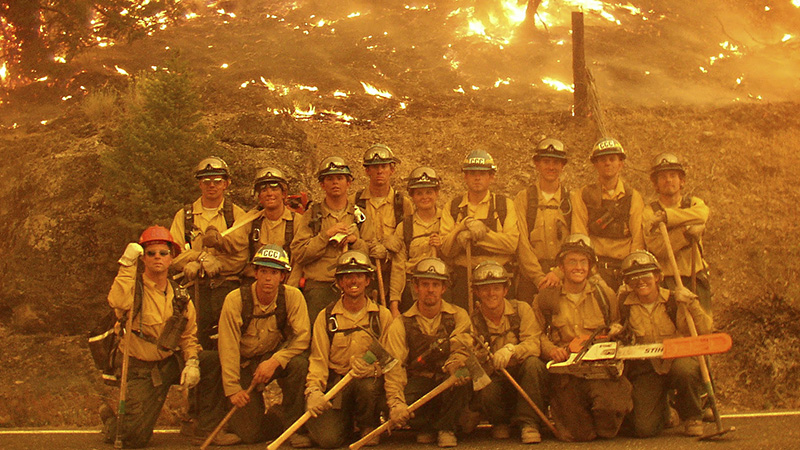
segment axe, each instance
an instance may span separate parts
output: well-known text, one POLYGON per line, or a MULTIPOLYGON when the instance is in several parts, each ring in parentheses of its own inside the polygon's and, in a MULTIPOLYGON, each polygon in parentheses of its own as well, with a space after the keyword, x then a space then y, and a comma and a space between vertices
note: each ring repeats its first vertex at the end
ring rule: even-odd
POLYGON ((252 222, 257 218, 262 215, 262 211, 261 207, 256 207, 247 212, 244 216, 242 216, 229 228, 221 232, 221 236, 224 237, 228 235, 234 231, 252 222))
MULTIPOLYGON (((382 373, 386 373, 399 362, 394 358, 373 338, 373 339, 368 349, 361 358, 370 364, 378 363, 381 368, 382 373)), ((267 450, 276 450, 289 438, 311 418, 311 412, 307 411, 301 416, 278 437, 267 446, 267 450)), ((350 370, 343 378, 332 387, 329 391, 324 394, 325 399, 329 401, 333 398, 351 382, 354 377, 350 370)))
MULTIPOLYGON (((503 374, 509 382, 517 391, 520 395, 529 405, 539 417, 541 421, 545 424, 557 439, 561 439, 561 435, 550 420, 535 403, 518 383, 504 367, 498 371, 503 374)), ((481 338, 477 339, 486 350, 490 359, 492 358, 492 352, 488 342, 481 338)))
MULTIPOLYGON (((430 391, 408 406, 409 413, 412 413, 437 396, 455 384, 459 379, 470 378, 473 380, 473 387, 476 391, 482 389, 491 383, 491 379, 484 371, 474 354, 471 354, 465 362, 465 366, 457 370, 455 374, 450 376, 445 380, 430 391)), ((371 432, 349 446, 349 450, 357 450, 369 442, 375 437, 393 428, 397 424, 389 419, 371 432)))
MULTIPOLYGON (((709 371, 705 357, 700 356, 697 359, 700 365, 702 378, 708 395, 708 399, 715 419, 716 431, 710 434, 701 436, 698 440, 705 440, 724 435, 731 431, 735 431, 735 427, 724 428, 722 424, 718 408, 716 402, 716 398, 709 371)), ((658 226, 662 236, 673 272, 674 278, 676 285, 679 289, 683 288, 681 277, 669 236, 666 226, 663 222, 659 222, 658 226)), ((685 317, 692 337, 698 336, 694 320, 685 304, 680 305, 685 317)))

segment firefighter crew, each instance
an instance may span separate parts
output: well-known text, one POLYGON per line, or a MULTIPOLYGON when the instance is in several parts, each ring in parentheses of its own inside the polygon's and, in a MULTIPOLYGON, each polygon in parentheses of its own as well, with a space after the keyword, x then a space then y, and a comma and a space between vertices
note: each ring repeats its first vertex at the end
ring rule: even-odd
POLYGON ((202 348, 207 349, 216 349, 216 328, 224 299, 229 292, 239 286, 238 274, 247 263, 246 249, 234 254, 224 254, 216 249, 203 247, 202 237, 209 227, 223 231, 232 226, 235 220, 244 214, 243 210, 225 197, 225 192, 230 185, 230 175, 228 165, 220 158, 212 156, 204 159, 197 164, 194 177, 198 180, 201 196, 192 204, 187 205, 176 213, 171 226, 170 231, 174 239, 185 251, 174 261, 172 269, 183 272, 186 283, 200 278, 199 288, 194 291, 200 298, 193 298, 198 312, 198 338, 202 348))
MULTIPOLYGON (((167 276, 172 259, 182 251, 167 229, 160 226, 152 226, 143 231, 137 243, 129 243, 119 261, 120 266, 108 296, 109 303, 123 323, 133 309, 130 347, 126 349, 124 338, 120 343, 120 355, 127 350, 130 358, 127 382, 126 407, 122 420, 121 440, 125 448, 145 447, 150 440, 157 417, 162 408, 171 385, 178 384, 190 388, 196 385, 200 378, 198 354, 200 350, 196 335, 197 329, 195 309, 186 292, 167 276), (137 262, 141 259, 145 268, 141 274, 137 269, 137 262)), ((114 443, 119 423, 110 407, 104 405, 100 411, 105 442, 114 443)))
POLYGON ((412 428, 418 431, 416 438, 417 443, 430 443, 437 442, 439 447, 452 447, 457 446, 456 425, 460 416, 465 410, 471 394, 471 387, 465 378, 414 412, 413 419, 408 410, 408 406, 438 385, 464 365, 473 344, 468 313, 462 308, 443 301, 442 296, 448 286, 449 278, 447 267, 441 259, 428 257, 421 260, 416 266, 413 273, 413 285, 417 300, 412 306, 392 323, 385 341, 386 350, 401 362, 386 373, 386 397, 390 412, 390 419, 398 423, 408 422, 412 428))
POLYGON ((537 143, 533 159, 537 174, 537 181, 519 192, 515 198, 515 204, 520 235, 520 241, 517 249, 520 277, 517 290, 517 298, 530 304, 539 287, 546 287, 558 284, 558 275, 552 274, 546 282, 543 277, 556 267, 555 260, 561 246, 570 233, 572 210, 570 195, 560 179, 564 168, 567 163, 567 155, 562 142, 548 137, 537 143))
MULTIPOLYGON (((368 186, 354 194, 353 202, 361 208, 365 213, 373 225, 377 242, 374 250, 371 255, 375 260, 380 260, 384 287, 384 296, 388 301, 392 272, 391 267, 395 256, 400 250, 401 243, 395 236, 395 230, 405 217, 413 213, 413 207, 410 199, 394 189, 391 185, 391 179, 396 170, 396 165, 400 162, 389 147, 383 144, 373 144, 363 155, 362 163, 369 180, 368 186)), ((373 287, 377 289, 377 280, 373 279, 373 287)))
POLYGON ((610 138, 602 138, 593 147, 590 159, 598 174, 598 182, 585 186, 573 194, 572 204, 573 208, 572 233, 586 234, 591 238, 598 261, 598 271, 609 286, 615 291, 620 287, 622 279, 619 270, 622 259, 632 251, 645 248, 642 232, 642 213, 644 206, 641 194, 623 181, 620 175, 626 158, 626 153, 619 142, 610 138))
MULTIPOLYGON (((616 335, 621 331, 616 294, 597 276, 590 278, 596 259, 590 240, 586 235, 575 234, 567 238, 556 258, 556 263, 565 276, 561 287, 543 289, 537 296, 534 304, 537 315, 547 331, 541 338, 543 359, 558 362, 566 361, 569 355, 567 348, 574 338, 584 335, 590 335, 598 329, 610 329, 607 334, 616 335)), ((616 437, 625 416, 632 410, 631 383, 625 377, 610 377, 606 379, 588 379, 566 374, 550 374, 550 407, 553 418, 562 438, 568 441, 589 441, 598 437, 611 438, 616 437)))
MULTIPOLYGON (((699 304, 696 296, 687 289, 672 291, 659 287, 663 274, 656 257, 649 252, 641 250, 633 252, 622 261, 622 271, 626 289, 621 291, 619 300, 621 321, 632 337, 632 344, 658 343, 665 339, 690 335, 685 314, 687 310, 694 320, 699 334, 706 334, 712 332, 712 320, 699 304)), ((685 427, 685 434, 689 436, 701 436, 703 431, 701 394, 704 390, 697 358, 679 358, 672 360, 656 359, 626 362, 625 375, 632 383, 633 409, 631 415, 634 433, 639 437, 656 436, 664 428, 669 416, 668 394, 676 390, 674 397, 675 408, 685 427)))
POLYGON ((452 299, 456 305, 468 309, 467 301, 468 297, 467 271, 483 260, 492 259, 505 266, 511 262, 516 252, 519 236, 516 208, 511 200, 502 195, 491 192, 489 188, 495 178, 497 167, 491 155, 484 150, 474 150, 467 155, 462 164, 462 170, 467 189, 466 193, 453 199, 442 214, 441 233, 443 237, 442 256, 453 260, 453 286, 452 299), (467 261, 466 246, 471 246, 472 261, 467 261))
POLYGON ((305 279, 304 294, 307 302, 310 321, 313 323, 319 313, 329 304, 339 299, 339 293, 333 288, 336 262, 341 254, 349 249, 359 250, 367 255, 375 246, 374 229, 362 209, 348 199, 348 190, 353 180, 350 168, 342 158, 334 156, 323 159, 316 174, 326 198, 321 202, 313 202, 309 210, 300 217, 300 222, 291 245, 291 251, 297 265, 302 269, 305 279))
MULTIPOLYGON (((206 231, 203 237, 203 243, 205 247, 213 247, 228 254, 239 254, 244 248, 251 259, 262 245, 273 244, 280 246, 289 254, 291 242, 299 225, 299 217, 285 205, 288 192, 288 181, 283 171, 275 167, 266 167, 257 171, 253 187, 253 194, 257 198, 261 214, 252 221, 233 231, 223 239, 219 231, 210 227, 206 231)), ((253 281, 255 264, 248 264, 244 269, 241 276, 243 280, 253 281)), ((300 279, 301 271, 292 271, 285 283, 297 287, 300 279)))
POLYGON ((400 250, 394 254, 390 291, 390 309, 394 317, 408 310, 415 301, 411 278, 415 267, 424 258, 435 257, 442 241, 439 231, 441 222, 441 210, 437 207, 437 203, 440 186, 440 179, 433 168, 422 166, 416 168, 410 173, 407 183, 407 189, 414 205, 414 215, 407 216, 398 225, 394 235, 401 245, 400 250))
POLYGON ((647 249, 658 258, 664 272, 664 286, 671 290, 675 288, 672 268, 668 261, 668 253, 658 226, 659 221, 667 225, 671 243, 683 284, 695 293, 706 312, 711 313, 711 293, 708 275, 708 265, 703 256, 702 239, 709 213, 709 207, 700 198, 683 193, 686 174, 685 168, 677 156, 671 153, 661 153, 655 157, 651 169, 650 178, 658 195, 658 199, 645 206, 643 214, 643 226, 644 238, 647 249))
POLYGON ((532 407, 522 398, 504 375, 499 372, 505 368, 542 411, 546 409, 543 396, 546 389, 547 373, 545 365, 540 358, 540 347, 541 327, 530 305, 526 302, 507 299, 511 279, 501 264, 488 260, 477 265, 473 271, 473 284, 479 303, 472 316, 472 325, 477 339, 487 343, 492 353, 490 363, 494 370, 491 376, 492 383, 474 394, 471 408, 481 412, 492 425, 491 435, 495 439, 509 439, 511 424, 519 428, 522 444, 541 443, 538 418, 532 407))
MULTIPOLYGON (((198 387, 199 391, 200 416, 197 440, 201 443, 223 418, 231 404, 238 408, 228 423, 231 433, 221 432, 212 442, 216 445, 262 442, 278 435, 304 412, 303 391, 309 363, 305 352, 310 342, 310 328, 305 301, 301 292, 295 287, 284 284, 291 271, 288 255, 280 245, 268 244, 261 247, 254 256, 252 262, 255 282, 245 281, 240 288, 229 293, 225 300, 220 319, 218 352, 208 351, 202 353, 201 358, 204 374, 198 387), (265 412, 261 389, 272 380, 276 380, 282 392, 281 413, 276 415, 265 412), (247 391, 252 382, 257 386, 253 391, 247 391), (206 357, 211 368, 206 369, 206 357)), ((290 442, 294 448, 304 448, 312 445, 306 432, 294 434, 290 442)))
MULTIPOLYGON (((384 394, 382 373, 377 364, 369 364, 362 358, 373 340, 382 340, 392 319, 390 311, 367 298, 366 290, 375 271, 367 255, 359 251, 351 250, 338 257, 335 275, 337 285, 342 293, 340 298, 319 312, 313 325, 311 352, 305 392, 307 410, 313 415, 306 426, 313 441, 322 448, 333 448, 342 446, 350 437, 355 425, 362 437, 381 424, 379 417, 384 394), (354 379, 330 402, 325 399, 324 393, 337 383, 349 371, 353 373, 354 379)), ((377 439, 369 444, 377 444, 377 439)))

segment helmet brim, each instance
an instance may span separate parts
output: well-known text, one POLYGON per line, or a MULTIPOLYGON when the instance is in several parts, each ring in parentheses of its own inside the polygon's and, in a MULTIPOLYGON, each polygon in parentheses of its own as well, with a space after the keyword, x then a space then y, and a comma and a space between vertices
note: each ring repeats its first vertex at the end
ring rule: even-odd
POLYGON ((291 266, 287 265, 283 265, 279 263, 270 261, 256 261, 251 264, 256 266, 273 268, 279 270, 287 271, 291 271, 291 266))

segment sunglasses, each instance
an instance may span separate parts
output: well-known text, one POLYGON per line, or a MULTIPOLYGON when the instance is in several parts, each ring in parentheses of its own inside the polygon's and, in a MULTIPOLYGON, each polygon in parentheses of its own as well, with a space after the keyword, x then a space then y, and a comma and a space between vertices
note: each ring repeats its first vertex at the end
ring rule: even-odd
POLYGON ((220 185, 224 183, 225 179, 221 177, 216 177, 212 178, 208 177, 209 178, 203 178, 199 181, 203 184, 208 186, 212 184, 216 185, 220 185))
POLYGON ((168 250, 161 250, 157 251, 149 250, 144 253, 149 257, 153 257, 157 254, 163 257, 169 256, 171 252, 168 250))

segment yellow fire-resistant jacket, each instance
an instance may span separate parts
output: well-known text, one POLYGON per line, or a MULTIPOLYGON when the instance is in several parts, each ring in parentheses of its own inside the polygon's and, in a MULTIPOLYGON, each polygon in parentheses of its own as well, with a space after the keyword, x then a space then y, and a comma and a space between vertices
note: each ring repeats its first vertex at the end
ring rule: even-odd
MULTIPOLYGON (((325 282, 334 281, 335 265, 342 252, 341 247, 334 245, 325 234, 326 230, 339 222, 349 225, 355 223, 354 204, 350 200, 342 211, 333 211, 329 209, 325 201, 320 204, 322 213, 320 232, 315 235, 309 225, 313 218, 313 208, 308 210, 300 218, 298 227, 291 245, 292 255, 297 265, 302 268, 305 277, 310 280, 325 282)), ((356 231, 357 240, 350 246, 350 250, 358 250, 369 255, 371 250, 377 245, 373 223, 368 218, 361 225, 360 230, 356 231)))
MULTIPOLYGON (((423 333, 429 336, 434 336, 439 328, 443 312, 454 315, 455 326, 453 331, 450 335, 450 355, 447 360, 462 361, 466 360, 473 345, 473 341, 470 332, 471 323, 468 314, 464 309, 446 302, 441 301, 441 312, 431 319, 425 317, 421 314, 416 302, 408 311, 402 314, 403 317, 413 317, 423 333)), ((389 408, 400 403, 406 403, 404 389, 407 383, 407 373, 406 369, 409 352, 404 321, 401 316, 391 324, 383 342, 387 351, 400 362, 385 374, 385 389, 389 408)))
POLYGON ((411 274, 419 261, 428 257, 436 257, 436 250, 429 245, 430 234, 439 232, 441 221, 441 210, 437 209, 435 218, 430 222, 423 221, 418 214, 414 213, 412 222, 413 228, 410 246, 406 249, 404 238, 404 221, 398 225, 395 232, 395 238, 400 242, 400 249, 393 255, 390 287, 390 301, 400 301, 402 293, 406 286, 407 277, 411 274))
POLYGON ((549 327, 549 332, 541 335, 542 354, 549 359, 550 352, 557 347, 566 347, 574 338, 586 335, 591 335, 596 329, 619 321, 618 305, 617 296, 600 277, 593 277, 591 281, 587 281, 577 303, 573 303, 567 296, 567 292, 562 287, 550 288, 558 290, 558 296, 555 300, 555 304, 545 304, 553 300, 543 298, 549 293, 541 293, 534 299, 534 307, 541 324, 545 324, 547 315, 551 313, 549 327), (602 301, 596 291, 601 290, 608 304, 602 305, 602 301), (604 308, 609 308, 604 315, 604 308), (606 313, 608 317, 608 324, 606 322, 606 313))
MULTIPOLYGON (((293 235, 297 234, 301 215, 295 214, 285 207, 282 216, 274 221, 268 219, 264 216, 265 212, 263 211, 258 243, 254 247, 256 252, 262 245, 272 244, 284 247, 286 226, 291 221, 294 231, 293 235)), ((235 230, 222 239, 223 251, 227 254, 237 254, 244 250, 248 255, 248 259, 252 260, 253 256, 249 254, 249 239, 253 226, 253 221, 235 230)), ((295 258, 293 256, 290 261, 294 269, 285 283, 292 286, 297 286, 302 274, 301 270, 295 270, 294 263, 295 258)), ((246 264, 241 276, 254 277, 254 267, 250 264, 246 264)))
POLYGON ((353 314, 346 310, 340 298, 335 304, 331 311, 331 316, 335 317, 339 330, 345 330, 362 327, 352 332, 345 332, 334 333, 331 340, 328 336, 328 323, 325 310, 321 311, 314 322, 312 335, 311 352, 309 360, 309 371, 306 382, 306 396, 313 391, 325 391, 329 376, 331 371, 343 376, 350 370, 350 360, 352 356, 362 357, 367 350, 373 338, 367 330, 371 330, 370 321, 370 312, 377 311, 381 327, 381 336, 376 337, 380 342, 386 334, 392 319, 391 311, 367 299, 365 307, 357 313, 353 314))
POLYGON ((302 293, 295 287, 285 285, 286 324, 282 334, 278 327, 276 315, 263 318, 254 317, 258 315, 265 315, 275 311, 277 295, 265 306, 258 301, 255 282, 250 287, 253 298, 253 317, 247 329, 242 332, 242 299, 241 288, 230 292, 225 299, 220 316, 218 348, 222 370, 223 388, 227 397, 242 390, 240 382, 240 365, 243 359, 253 358, 269 352, 275 352, 272 356, 284 369, 289 361, 309 347, 311 332, 306 303, 302 293))
MULTIPOLYGON (((667 220, 666 224, 680 274, 688 277, 692 275, 691 265, 692 253, 694 251, 696 273, 709 267, 700 252, 702 245, 702 237, 699 243, 693 248, 691 242, 684 232, 689 225, 705 225, 709 215, 709 208, 702 200, 692 196, 690 208, 681 208, 680 204, 674 205, 668 205, 658 202, 665 211, 667 220)), ((664 276, 674 276, 674 271, 669 261, 668 253, 661 234, 658 227, 653 228, 655 213, 650 203, 644 208, 643 217, 643 228, 644 238, 647 249, 656 256, 661 265, 664 276)))
MULTIPOLYGON (((204 249, 202 243, 202 235, 198 234, 190 244, 192 251, 184 251, 174 259, 171 267, 179 271, 189 262, 198 259, 201 251, 208 252, 217 258, 221 264, 220 276, 230 280, 236 280, 248 261, 247 248, 233 253, 225 253, 212 248, 204 249)), ((203 233, 211 224, 221 232, 228 228, 224 218, 223 209, 226 199, 220 204, 215 213, 205 213, 200 197, 192 204, 194 223, 203 233), (208 219, 208 214, 213 214, 212 218, 208 219)), ((181 249, 185 249, 185 211, 181 208, 175 215, 170 228, 170 233, 181 249)), ((234 204, 233 209, 234 220, 238 219, 245 214, 243 209, 234 204)))
MULTIPOLYGON (((489 230, 485 238, 473 244, 472 261, 473 266, 485 260, 491 259, 503 265, 510 261, 516 252, 519 239, 519 231, 517 223, 517 212, 511 199, 505 198, 507 205, 507 213, 504 223, 497 223, 497 231, 489 230), (481 255, 476 255, 476 249, 483 250, 489 254, 481 255)), ((448 205, 442 213, 441 227, 440 231, 443 241, 441 249, 444 256, 452 259, 455 264, 463 267, 467 267, 466 253, 465 249, 461 247, 456 238, 459 232, 466 229, 463 218, 456 224, 456 218, 451 216, 448 205)), ((491 191, 476 205, 469 203, 467 193, 463 194, 458 208, 467 207, 467 216, 477 219, 484 219, 488 216, 491 200, 494 195, 491 191)), ((495 205, 495 215, 497 210, 495 205)))
MULTIPOLYGON (((596 236, 589 233, 588 223, 588 211, 581 194, 588 187, 584 186, 581 190, 573 191, 572 196, 573 215, 572 220, 572 233, 579 233, 587 235, 591 238, 592 245, 598 257, 603 256, 622 260, 634 250, 644 249, 644 241, 642 233, 642 213, 644 206, 642 196, 636 189, 628 188, 632 190, 629 223, 630 237, 622 239, 615 239, 596 236)), ((603 191, 602 199, 612 200, 624 197, 626 194, 621 177, 613 191, 603 191)))
MULTIPOLYGON (((167 321, 173 314, 174 291, 169 283, 165 292, 156 288, 155 282, 149 279, 146 275, 142 275, 142 285, 143 289, 141 311, 133 317, 132 328, 135 332, 141 331, 145 335, 157 340, 161 334, 167 321)), ((115 278, 107 298, 109 304, 115 311, 117 317, 122 317, 123 313, 132 309, 134 301, 133 291, 135 283, 136 265, 128 266, 121 265, 115 278)), ((197 356, 200 349, 197 337, 196 311, 191 301, 186 306, 185 315, 188 320, 186 327, 179 340, 179 344, 184 361, 197 356)), ((158 361, 170 356, 171 352, 159 350, 156 344, 141 338, 134 333, 131 336, 130 356, 143 361, 158 361)), ((124 352, 124 338, 120 343, 119 349, 124 352)))

